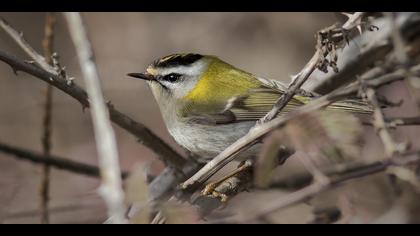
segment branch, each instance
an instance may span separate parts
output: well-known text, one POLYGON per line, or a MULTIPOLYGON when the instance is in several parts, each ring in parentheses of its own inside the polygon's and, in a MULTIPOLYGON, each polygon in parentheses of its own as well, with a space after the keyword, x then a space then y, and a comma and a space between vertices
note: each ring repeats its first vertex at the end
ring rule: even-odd
POLYGON ((356 168, 353 166, 340 166, 336 171, 329 174, 328 176, 331 176, 330 181, 326 185, 316 181, 312 184, 272 202, 260 210, 251 215, 251 214, 244 216, 236 216, 230 219, 221 220, 221 222, 228 223, 245 223, 265 216, 274 212, 307 200, 321 193, 334 188, 345 182, 381 172, 386 171, 389 167, 393 166, 408 165, 414 163, 418 163, 420 160, 420 151, 414 151, 396 155, 391 158, 381 161, 369 164, 361 165, 356 168))
POLYGON ((77 54, 91 104, 91 113, 94 129, 96 144, 99 157, 99 162, 101 170, 102 182, 99 191, 106 203, 108 208, 108 216, 113 219, 113 223, 126 223, 125 215, 124 192, 122 188, 122 183, 115 134, 110 123, 108 110, 101 91, 100 80, 97 70, 91 45, 87 37, 87 33, 82 20, 80 13, 64 13, 77 54))
MULTIPOLYGON (((378 26, 379 30, 377 34, 362 34, 351 46, 346 48, 339 54, 342 64, 338 73, 325 76, 321 75, 319 80, 307 87, 309 90, 321 94, 325 94, 356 79, 356 76, 362 73, 371 66, 380 61, 382 61, 385 56, 390 53, 393 48, 393 45, 391 35, 396 33, 392 32, 394 27, 389 25, 389 22, 380 19, 373 22, 372 23, 378 26)), ((399 16, 398 29, 401 29, 401 35, 404 40, 413 40, 420 32, 418 13, 398 13, 402 16, 399 16)))
MULTIPOLYGON (((317 33, 317 40, 316 51, 310 60, 299 73, 295 76, 285 92, 276 102, 271 110, 263 118, 259 120, 258 124, 264 123, 271 120, 276 117, 279 113, 288 103, 317 67, 326 73, 328 65, 334 68, 334 72, 336 69, 336 61, 337 59, 334 54, 330 62, 326 58, 330 53, 335 54, 336 47, 336 43, 331 41, 332 36, 332 32, 337 31, 338 27, 333 25, 317 33)), ((344 35, 344 31, 349 31, 361 24, 361 20, 365 13, 361 12, 357 12, 349 16, 349 19, 344 23, 340 30, 342 32, 335 33, 334 37, 348 40, 347 36, 344 35)))
MULTIPOLYGON (((389 128, 395 128, 399 126, 415 126, 420 125, 420 117, 416 117, 403 117, 389 118, 385 118, 386 127, 389 128)), ((363 121, 362 124, 365 125, 373 126, 373 123, 370 121, 363 121)))
MULTIPOLYGON (((80 102, 84 108, 89 107, 87 96, 85 91, 70 79, 68 79, 63 70, 58 64, 53 67, 46 63, 42 63, 46 60, 34 50, 26 41, 21 33, 11 27, 5 20, 0 17, 0 25, 21 47, 36 63, 40 65, 42 69, 33 65, 29 65, 32 63, 24 63, 16 57, 5 52, 0 51, 0 60, 2 60, 11 66, 16 73, 18 70, 26 72, 40 79, 41 79, 71 96, 80 102)), ((185 164, 185 159, 166 143, 144 125, 135 121, 117 110, 108 103, 111 120, 120 127, 137 137, 139 142, 140 142, 157 154, 160 159, 168 166, 174 167, 177 170, 181 170, 183 165, 185 164)))
POLYGON ((259 120, 258 124, 266 123, 276 117, 279 113, 288 103, 299 89, 309 77, 316 68, 319 63, 321 59, 322 54, 321 49, 317 49, 315 53, 311 59, 292 81, 287 90, 276 102, 273 107, 264 117, 259 120))
MULTIPOLYGON (((137 137, 139 141, 156 153, 161 160, 167 165, 176 167, 178 170, 185 163, 185 159, 149 129, 144 125, 135 121, 126 115, 117 110, 113 105, 108 104, 110 115, 110 119, 116 124, 125 130, 137 137)), ((75 99, 85 108, 89 107, 89 101, 86 92, 79 86, 75 83, 68 85, 67 80, 57 75, 52 74, 36 66, 29 63, 26 63, 13 55, 0 50, 0 60, 11 66, 14 71, 22 71, 32 75, 37 78, 42 80, 61 90, 75 99)))
MULTIPOLYGON (((52 109, 53 87, 48 83, 46 93, 46 99, 44 108, 43 127, 42 141, 43 151, 44 154, 47 158, 50 154, 51 148, 51 129, 52 109)), ((40 204, 41 212, 41 223, 48 224, 49 220, 48 204, 49 198, 50 172, 50 168, 48 164, 44 164, 41 178, 40 189, 41 200, 40 204)), ((56 20, 54 13, 47 13, 45 25, 44 30, 44 36, 43 45, 45 58, 47 58, 46 62, 51 65, 52 63, 53 48, 54 38, 54 28, 56 20)))
MULTIPOLYGON (((29 150, 1 143, 0 144, 0 152, 2 152, 13 156, 19 159, 30 161, 36 164, 46 164, 52 167, 63 170, 78 174, 86 175, 86 176, 98 178, 100 177, 99 168, 95 166, 82 163, 70 160, 66 158, 59 157, 54 155, 46 156, 41 153, 34 152, 29 150)), ((121 175, 123 179, 128 176, 128 172, 123 171, 121 175)))
POLYGON ((397 146, 393 140, 388 130, 383 114, 376 96, 376 92, 373 88, 368 88, 366 92, 367 97, 374 108, 374 112, 373 115, 374 119, 373 124, 378 134, 382 141, 383 145, 385 149, 385 154, 387 157, 391 157, 397 150, 397 146))
POLYGON ((42 68, 48 72, 52 74, 57 75, 58 74, 56 70, 51 66, 50 66, 46 60, 46 59, 36 52, 24 38, 22 32, 19 32, 12 27, 6 20, 1 17, 0 18, 0 26, 6 33, 10 35, 13 40, 16 41, 21 48, 42 68))
MULTIPOLYGON (((236 155, 245 150, 257 142, 269 132, 284 125, 289 121, 300 115, 314 111, 324 107, 331 103, 352 95, 356 95, 359 92, 360 82, 359 82, 347 87, 338 89, 330 93, 312 101, 282 116, 276 118, 253 129, 251 129, 249 133, 238 140, 205 165, 201 170, 182 184, 182 189, 192 188, 203 183, 210 177, 228 163, 234 159, 236 155)), ((362 82, 363 84, 369 87, 376 88, 395 81, 403 80, 405 77, 404 71, 398 70, 393 73, 387 74, 375 79, 370 79, 362 82)), ((420 64, 409 69, 413 73, 420 73, 420 64)))

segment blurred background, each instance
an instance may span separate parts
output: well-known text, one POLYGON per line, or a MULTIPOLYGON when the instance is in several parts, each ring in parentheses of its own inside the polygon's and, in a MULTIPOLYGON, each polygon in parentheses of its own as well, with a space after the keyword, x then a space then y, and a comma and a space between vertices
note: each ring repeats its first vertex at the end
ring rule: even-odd
MULTIPOLYGON (((216 55, 233 65, 260 76, 289 82, 291 74, 296 74, 314 53, 315 32, 344 18, 341 14, 333 13, 83 13, 93 46, 105 96, 121 111, 147 126, 174 147, 181 151, 166 131, 157 106, 146 84, 141 81, 128 78, 126 74, 130 72, 141 72, 155 59, 169 54, 181 52, 191 52, 216 55)), ((0 142, 41 152, 42 118, 46 87, 45 83, 22 72, 16 77, 8 65, 0 62, 0 142)), ((39 223, 39 187, 41 167, 27 162, 16 160, 0 153, 0 223, 39 223)), ((51 223, 102 223, 106 218, 106 212, 102 200, 96 193, 99 182, 95 179, 77 175, 63 171, 52 169, 51 184, 51 223)), ((52 154, 91 164, 96 164, 97 157, 89 111, 83 112, 80 104, 60 91, 55 89, 53 103, 52 154)), ((25 38, 38 52, 42 52, 41 44, 44 33, 45 13, 0 13, 13 26, 24 33, 25 38)), ((155 160, 155 155, 136 141, 134 137, 115 126, 122 169, 133 170, 136 166, 155 160)), ((55 38, 55 50, 60 56, 61 64, 66 66, 67 73, 74 78, 76 83, 83 85, 77 59, 62 16, 58 14, 55 38)), ((28 58, 10 37, 0 30, 0 48, 17 55, 21 58, 28 58)), ((379 145, 375 135, 370 134, 369 146, 379 145)), ((415 138, 418 130, 404 128, 403 131, 415 138)), ((246 196, 239 196, 237 201, 246 201, 246 196)), ((153 163, 157 170, 161 167, 158 161, 153 163)), ((295 214, 297 220, 300 214, 295 214)))

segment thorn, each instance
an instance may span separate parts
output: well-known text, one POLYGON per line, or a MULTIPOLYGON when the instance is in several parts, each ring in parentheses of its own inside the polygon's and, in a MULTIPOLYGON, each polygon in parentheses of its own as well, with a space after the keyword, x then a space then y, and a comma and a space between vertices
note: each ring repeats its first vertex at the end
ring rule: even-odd
POLYGON ((33 60, 25 60, 24 62, 28 64, 32 64, 30 65, 37 63, 33 60))
POLYGON ((349 13, 343 12, 340 13, 348 18, 352 17, 353 15, 349 13))
POLYGON ((49 80, 52 82, 55 80, 51 77, 49 77, 49 80))
POLYGON ((67 86, 72 86, 73 84, 73 80, 76 78, 72 77, 69 77, 71 78, 67 78, 66 82, 67 86))
POLYGON ((362 28, 360 24, 358 25, 357 26, 357 30, 358 30, 360 35, 362 35, 362 28))
POLYGON ((12 70, 15 75, 18 76, 18 70, 12 67, 12 70))
POLYGON ((110 100, 109 99, 106 103, 107 106, 111 108, 114 108, 114 106, 110 100))
POLYGON ((289 76, 291 79, 291 83, 289 84, 293 84, 295 80, 299 77, 301 73, 299 72, 298 74, 294 75, 289 75, 289 76))
POLYGON ((20 37, 23 37, 23 31, 19 31, 18 33, 20 37))

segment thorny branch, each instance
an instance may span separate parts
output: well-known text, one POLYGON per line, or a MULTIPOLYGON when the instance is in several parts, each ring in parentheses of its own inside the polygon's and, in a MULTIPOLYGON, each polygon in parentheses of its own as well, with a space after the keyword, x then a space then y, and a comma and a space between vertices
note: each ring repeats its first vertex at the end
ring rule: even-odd
MULTIPOLYGON (((50 156, 51 144, 51 128, 52 110, 53 88, 52 86, 48 84, 46 92, 46 98, 44 110, 43 126, 42 143, 44 155, 47 157, 50 156)), ((41 179, 40 191, 41 199, 41 223, 49 224, 49 214, 48 209, 50 177, 50 168, 48 164, 44 164, 41 179)), ((56 20, 54 13, 47 13, 46 17, 45 28, 45 34, 43 42, 44 54, 47 63, 51 65, 52 63, 53 48, 54 34, 54 28, 56 20)))
POLYGON ((58 74, 56 70, 52 67, 49 64, 44 57, 37 53, 32 47, 24 38, 23 36, 23 32, 19 32, 12 27, 6 20, 1 17, 0 18, 0 27, 7 33, 11 36, 14 41, 18 43, 18 44, 34 61, 37 64, 42 68, 48 72, 52 74, 57 75, 58 74))
POLYGON ((108 215, 112 220, 113 223, 126 223, 125 213, 126 209, 124 202, 124 192, 122 188, 121 171, 119 165, 118 151, 114 131, 110 123, 108 110, 104 99, 102 93, 99 77, 94 59, 92 48, 87 36, 87 32, 82 19, 80 13, 64 13, 67 22, 71 37, 73 41, 87 88, 87 92, 91 103, 91 113, 93 125, 101 172, 102 183, 99 189, 99 193, 104 199, 108 209, 108 215))
MULTIPOLYGON (((45 59, 40 55, 27 43, 22 34, 16 30, 2 18, 0 16, 0 25, 21 47, 40 67, 40 68, 34 65, 30 62, 24 63, 16 57, 5 52, 0 51, 0 59, 2 60, 11 66, 14 72, 23 71, 43 80, 48 83, 68 94, 80 102, 84 108, 89 107, 89 102, 85 91, 75 83, 71 78, 67 78, 63 68, 58 65, 51 66, 47 63, 45 63, 45 59)), ((185 159, 166 143, 144 125, 135 121, 126 115, 117 110, 109 101, 108 106, 111 120, 116 124, 136 137, 138 141, 155 152, 158 156, 166 165, 174 168, 175 170, 180 171, 185 163, 185 159)))

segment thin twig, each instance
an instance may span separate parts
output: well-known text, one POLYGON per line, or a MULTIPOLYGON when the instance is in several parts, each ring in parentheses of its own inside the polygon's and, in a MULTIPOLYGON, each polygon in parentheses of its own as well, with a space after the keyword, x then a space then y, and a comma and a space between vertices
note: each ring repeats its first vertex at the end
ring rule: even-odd
MULTIPOLYGON (((74 161, 67 158, 60 157, 53 155, 48 156, 48 157, 41 153, 39 153, 19 147, 17 147, 2 143, 0 143, 0 152, 10 155, 19 159, 30 161, 36 164, 46 164, 57 169, 68 171, 74 173, 83 175, 91 177, 99 178, 100 174, 99 167, 74 161)), ((128 172, 123 171, 121 175, 123 179, 128 176, 128 172)))
MULTIPOLYGON (((323 35, 329 36, 329 32, 336 30, 338 27, 334 25, 320 31, 317 35, 317 44, 315 53, 309 61, 299 73, 295 76, 285 92, 276 102, 271 110, 262 118, 258 122, 258 124, 264 123, 269 121, 276 117, 279 113, 288 103, 292 99, 295 94, 306 81, 309 77, 315 70, 318 66, 322 70, 323 65, 327 63, 325 60, 327 55, 331 52, 335 52, 335 45, 329 45, 330 41, 324 42, 323 35)), ((348 31, 360 25, 361 20, 365 13, 361 12, 356 12, 356 13, 349 15, 349 19, 345 22, 341 28, 342 31, 348 31)), ((347 39, 343 34, 342 36, 342 40, 347 39)), ((334 58, 330 63, 335 63, 334 58)), ((331 64, 332 68, 336 64, 331 64)))
POLYGON ((20 47, 33 59, 35 63, 36 63, 42 68, 48 72, 56 75, 58 74, 56 70, 52 67, 49 64, 46 60, 46 59, 36 52, 29 43, 25 40, 23 36, 23 32, 19 32, 12 27, 6 20, 1 17, 0 18, 0 27, 4 29, 3 30, 11 36, 13 40, 17 42, 20 47))
MULTIPOLYGON (((303 84, 317 67, 321 70, 325 71, 328 64, 335 70, 335 62, 336 58, 331 61, 332 62, 327 63, 326 57, 330 52, 335 53, 335 45, 331 44, 330 39, 324 40, 324 37, 329 37, 330 32, 337 29, 337 26, 333 25, 317 33, 317 42, 316 51, 311 59, 302 70, 292 81, 287 90, 276 102, 271 110, 261 119, 257 123, 249 132, 246 136, 237 141, 226 149, 206 165, 190 179, 183 183, 182 187, 185 188, 198 182, 202 182, 212 175, 218 170, 232 160, 237 153, 246 146, 249 146, 257 141, 255 140, 262 137, 257 134, 262 130, 259 126, 261 126, 265 123, 275 118, 280 111, 284 108, 303 84), (240 143, 245 143, 247 144, 236 146, 240 143), (256 138, 253 140, 249 140, 250 137, 256 138), (254 130, 259 129, 259 132, 254 130)), ((344 35, 343 29, 347 31, 359 25, 364 14, 361 12, 355 12, 343 26, 341 35, 343 40, 348 38, 344 35)))
MULTIPOLYGON (((51 130, 52 109, 53 87, 48 83, 46 93, 46 98, 44 110, 43 127, 42 142, 43 152, 46 157, 50 156, 51 146, 51 136, 52 128, 51 130)), ((48 208, 49 194, 50 172, 50 167, 48 164, 44 164, 41 179, 40 190, 41 200, 40 204, 41 212, 41 223, 45 224, 49 224, 49 215, 48 208)), ((54 34, 54 28, 56 20, 54 13, 47 13, 46 18, 44 33, 45 34, 43 42, 44 54, 47 63, 51 65, 52 63, 53 48, 54 34)))
POLYGON ((223 220, 220 221, 227 223, 245 223, 265 216, 274 212, 307 200, 321 193, 334 188, 345 182, 381 172, 392 166, 407 165, 412 163, 416 163, 420 161, 420 151, 412 151, 405 153, 396 155, 391 158, 376 163, 363 165, 358 168, 354 168, 349 171, 349 169, 341 167, 341 170, 336 173, 332 177, 330 182, 326 184, 316 182, 283 197, 266 204, 262 209, 250 214, 223 220))
POLYGON ((86 84, 87 90, 91 104, 91 113, 94 129, 96 144, 99 157, 99 162, 101 170, 102 182, 99 191, 106 203, 108 208, 108 216, 113 219, 113 223, 126 223, 125 214, 124 193, 122 187, 121 173, 119 165, 117 146, 114 132, 110 123, 108 110, 102 94, 99 77, 93 55, 93 52, 81 17, 79 13, 63 13, 67 21, 71 37, 75 46, 83 76, 86 84))
POLYGON ((276 102, 271 110, 262 118, 258 122, 258 124, 266 123, 276 117, 279 113, 288 103, 293 97, 298 90, 304 83, 309 77, 316 68, 320 60, 322 53, 321 49, 317 49, 315 53, 308 63, 306 64, 304 68, 292 81, 287 90, 276 102))
MULTIPOLYGON (((389 118, 385 118, 386 127, 391 128, 395 128, 399 126, 415 126, 420 125, 420 117, 416 116, 417 117, 401 117, 389 118)), ((373 122, 367 121, 363 121, 362 124, 365 125, 373 126, 373 122)))
MULTIPOLYGON (((320 94, 325 94, 341 86, 356 80, 357 76, 364 72, 367 69, 379 62, 384 60, 385 56, 390 53, 395 43, 393 43, 395 33, 400 34, 399 38, 406 42, 409 40, 416 41, 412 39, 419 36, 420 20, 417 13, 398 13, 398 19, 402 20, 398 22, 394 20, 391 25, 388 22, 380 20, 371 22, 374 24, 379 23, 379 34, 366 34, 353 44, 355 45, 353 49, 348 48, 339 55, 343 63, 340 67, 340 72, 323 77, 306 88, 320 94)), ((411 48, 412 52, 416 55, 415 48, 411 48)))
MULTIPOLYGON (((144 145, 154 151, 163 162, 169 166, 173 166, 177 170, 182 169, 183 164, 185 163, 185 159, 143 124, 135 121, 131 118, 119 111, 110 103, 108 103, 109 111, 111 120, 120 127, 133 135, 144 145)), ((83 108, 89 108, 89 103, 86 92, 79 86, 75 83, 68 85, 67 80, 57 75, 52 74, 34 65, 27 63, 13 55, 0 50, 0 60, 8 64, 15 71, 22 71, 32 75, 36 78, 40 79, 48 83, 64 92, 80 102, 83 108)))
POLYGON ((373 124, 377 131, 381 139, 385 149, 385 154, 387 157, 391 157, 397 150, 396 144, 395 143, 388 130, 383 114, 376 96, 376 92, 373 88, 368 88, 366 92, 367 97, 370 102, 374 108, 374 112, 373 114, 374 120, 373 124))
MULTIPOLYGON (((249 133, 238 140, 205 165, 204 167, 193 176, 183 183, 181 187, 184 189, 195 187, 201 184, 228 163, 234 159, 236 155, 250 147, 269 132, 284 125, 289 121, 300 115, 314 111, 326 106, 333 102, 337 101, 346 97, 357 94, 359 90, 360 83, 356 83, 352 85, 344 88, 338 89, 330 93, 312 101, 280 117, 275 118, 271 121, 261 125, 257 128, 252 129, 249 133)), ((376 88, 386 84, 404 79, 405 73, 399 70, 398 71, 384 75, 376 79, 367 80, 362 83, 369 87, 376 88)), ((413 73, 420 73, 420 64, 409 69, 413 73)))
MULTIPOLYGON (((5 52, 0 52, 0 58, 11 66, 16 73, 19 70, 24 71, 35 76, 56 87, 76 99, 82 104, 83 108, 89 107, 89 103, 87 97, 86 92, 65 75, 63 77, 63 68, 57 65, 52 66, 47 63, 43 63, 45 59, 30 46, 23 37, 23 35, 9 25, 4 19, 0 17, 0 25, 18 44, 44 71, 43 71, 29 63, 24 63, 16 57, 5 52)), ((158 155, 159 158, 167 165, 179 171, 182 169, 186 161, 182 156, 144 125, 135 121, 129 117, 115 109, 110 103, 108 103, 111 119, 115 123, 122 128, 137 137, 139 142, 149 148, 158 155)))

